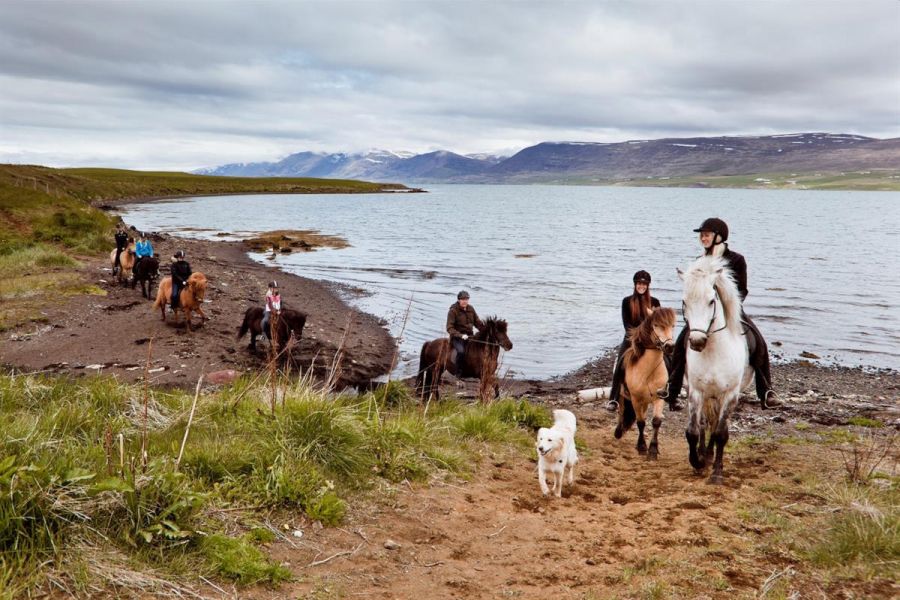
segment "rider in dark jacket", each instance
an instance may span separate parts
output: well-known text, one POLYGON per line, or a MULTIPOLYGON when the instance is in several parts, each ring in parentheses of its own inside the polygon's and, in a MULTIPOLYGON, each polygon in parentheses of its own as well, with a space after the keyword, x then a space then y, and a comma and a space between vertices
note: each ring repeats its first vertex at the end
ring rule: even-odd
POLYGON ((190 265, 185 259, 185 254, 181 249, 174 254, 170 272, 172 280, 172 292, 171 305, 173 309, 179 305, 179 296, 180 292, 187 284, 187 279, 191 276, 192 272, 190 265))
MULTIPOLYGON (((746 261, 742 255, 729 249, 726 243, 728 236, 728 225, 722 220, 715 217, 706 220, 694 231, 700 233, 700 240, 706 254, 719 256, 725 260, 733 274, 742 302, 748 296, 746 261)), ((749 357, 750 365, 754 368, 757 395, 763 408, 782 406, 772 388, 768 349, 767 345, 760 331, 742 309, 741 318, 748 336, 753 336, 755 343, 749 344, 753 350, 749 357)), ((666 387, 659 391, 659 396, 667 400, 671 410, 679 410, 683 408, 678 399, 682 387, 685 370, 687 337, 688 328, 684 326, 676 342, 669 379, 666 387)))
POLYGON ((651 314, 653 309, 657 308, 661 305, 658 300, 650 295, 649 288, 651 277, 647 271, 642 270, 635 273, 633 277, 634 288, 633 293, 622 300, 622 318, 625 334, 618 350, 610 392, 610 399, 607 405, 607 409, 613 411, 617 409, 620 389, 624 379, 624 368, 622 364, 622 355, 630 344, 629 331, 639 326, 644 319, 651 314))
POLYGON ((468 292, 463 290, 457 294, 458 301, 451 306, 448 313, 446 329, 451 339, 452 348, 455 353, 455 360, 457 375, 461 375, 466 343, 470 337, 474 335, 474 328, 482 329, 484 325, 469 302, 470 296, 468 292))
POLYGON ((121 223, 117 227, 114 237, 116 245, 116 252, 113 270, 113 275, 116 275, 121 268, 120 255, 127 247, 129 238, 121 223))

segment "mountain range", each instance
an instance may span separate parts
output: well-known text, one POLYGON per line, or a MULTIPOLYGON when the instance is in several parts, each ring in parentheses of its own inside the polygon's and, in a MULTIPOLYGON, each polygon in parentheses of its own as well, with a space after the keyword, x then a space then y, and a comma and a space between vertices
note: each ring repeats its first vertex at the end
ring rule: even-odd
POLYGON ((462 155, 447 151, 438 151, 421 154, 375 150, 359 153, 298 152, 276 162, 235 163, 199 170, 194 173, 210 175, 266 177, 313 177, 411 183, 551 183, 622 181, 637 179, 800 172, 838 172, 863 169, 891 169, 900 171, 900 138, 880 139, 850 134, 796 133, 782 135, 678 138, 627 141, 616 143, 574 142, 543 142, 506 157, 487 154, 462 155))

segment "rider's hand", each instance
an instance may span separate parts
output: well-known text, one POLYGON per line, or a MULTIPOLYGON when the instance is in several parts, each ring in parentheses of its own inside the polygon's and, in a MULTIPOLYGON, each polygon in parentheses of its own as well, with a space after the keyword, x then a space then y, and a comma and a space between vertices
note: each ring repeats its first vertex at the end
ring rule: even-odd
POLYGON ((468 340, 468 335, 465 334, 461 336, 464 341, 467 340, 468 340))

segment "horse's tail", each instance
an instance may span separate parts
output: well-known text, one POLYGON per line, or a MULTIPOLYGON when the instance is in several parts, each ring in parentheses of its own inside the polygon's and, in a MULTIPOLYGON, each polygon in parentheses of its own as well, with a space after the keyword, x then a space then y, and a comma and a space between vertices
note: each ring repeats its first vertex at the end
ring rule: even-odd
POLYGON ((426 365, 426 358, 425 354, 428 343, 427 341, 423 343, 420 353, 420 358, 418 371, 416 377, 415 387, 417 394, 422 393, 422 391, 428 384, 427 372, 428 370, 428 365, 426 365))
POLYGON ((239 329, 236 339, 240 340, 249 331, 251 319, 250 315, 252 310, 252 308, 246 310, 242 324, 239 329))
POLYGON ((623 406, 622 429, 627 430, 636 422, 636 414, 632 400, 628 398, 620 397, 620 401, 624 402, 623 406))

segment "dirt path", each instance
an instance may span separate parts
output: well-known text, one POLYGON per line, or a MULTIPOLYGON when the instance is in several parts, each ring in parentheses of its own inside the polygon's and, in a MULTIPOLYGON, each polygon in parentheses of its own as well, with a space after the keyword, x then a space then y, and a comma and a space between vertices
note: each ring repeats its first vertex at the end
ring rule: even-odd
POLYGON ((338 348, 343 348, 341 385, 364 382, 387 371, 395 349, 394 341, 376 318, 349 307, 324 283, 284 273, 250 260, 240 244, 179 239, 163 236, 153 242, 155 251, 164 261, 160 271, 167 275, 167 260, 177 248, 184 249, 194 271, 203 273, 210 279, 204 309, 210 319, 190 333, 174 325, 171 313, 165 325, 150 301, 143 298, 139 287, 134 290, 113 283, 107 263, 88 259, 81 270, 85 278, 106 295, 87 295, 58 300, 44 311, 46 322, 3 334, 0 344, 0 363, 23 370, 81 375, 101 372, 114 375, 127 382, 143 378, 149 340, 153 340, 151 382, 157 385, 193 386, 200 374, 223 370, 252 371, 263 366, 266 344, 261 342, 259 356, 247 351, 248 337, 238 342, 235 337, 247 307, 261 306, 268 281, 278 279, 285 306, 303 311, 309 315, 297 355, 300 365, 306 368, 314 362, 320 371, 332 363, 338 348))
POLYGON ((488 457, 471 481, 438 482, 430 486, 398 486, 386 501, 355 510, 344 527, 326 530, 298 522, 289 526, 303 528, 303 539, 271 545, 273 557, 291 566, 299 580, 276 591, 253 591, 251 597, 308 598, 754 598, 772 573, 790 573, 782 583, 787 591, 798 591, 803 598, 888 598, 900 592, 895 583, 887 580, 822 582, 785 550, 789 526, 767 521, 770 510, 789 522, 820 511, 824 500, 812 490, 813 482, 841 477, 843 469, 836 449, 818 443, 827 427, 803 431, 809 443, 777 443, 780 436, 797 436, 796 419, 789 423, 745 404, 735 420, 724 486, 709 486, 689 468, 683 434, 684 414, 668 415, 661 438, 660 459, 651 463, 636 454, 633 430, 620 441, 612 439, 613 416, 605 411, 571 407, 579 417, 579 438, 585 447, 575 486, 565 491, 562 500, 540 495, 533 452, 526 449, 488 457), (322 565, 309 567, 310 563, 339 555, 322 565), (396 541, 399 549, 385 549, 386 540, 396 541))

